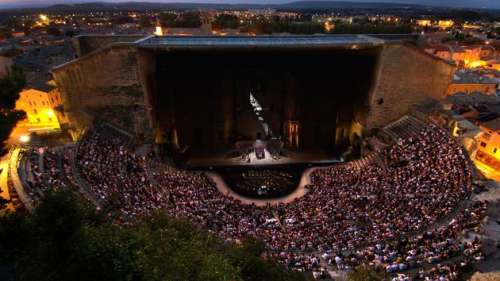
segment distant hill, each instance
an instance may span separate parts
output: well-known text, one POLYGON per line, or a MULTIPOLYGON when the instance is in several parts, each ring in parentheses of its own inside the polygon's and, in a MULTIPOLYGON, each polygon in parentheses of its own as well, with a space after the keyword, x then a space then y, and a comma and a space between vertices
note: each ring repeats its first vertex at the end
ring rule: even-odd
MULTIPOLYGON (((18 10, 18 12, 29 12, 34 10, 55 11, 70 11, 72 12, 85 11, 133 10, 139 11, 148 10, 185 9, 264 9, 268 8, 272 9, 291 10, 337 10, 356 9, 365 10, 369 9, 390 10, 419 10, 423 9, 444 10, 451 10, 462 9, 458 7, 452 8, 445 8, 428 4, 435 0, 421 0, 422 4, 391 3, 386 1, 400 2, 409 0, 363 0, 367 2, 333 1, 298 1, 286 3, 282 2, 287 0, 274 0, 282 3, 270 4, 234 3, 244 0, 224 0, 231 3, 212 3, 216 0, 191 0, 196 2, 173 2, 169 3, 163 2, 108 2, 104 1, 98 2, 89 2, 81 3, 87 0, 65 0, 64 4, 59 4, 46 7, 42 5, 51 1, 27 1, 15 2, 19 4, 0 4, 0 7, 23 7, 23 10, 18 10), (370 1, 382 1, 380 2, 368 2, 370 1), (201 1, 208 1, 204 3, 201 1)), ((443 5, 449 2, 450 0, 440 0, 443 5)), ((470 0, 451 0, 451 1, 468 1, 470 0)), ((491 11, 497 12, 500 10, 490 10, 491 11)), ((250 2, 258 0, 247 0, 250 2)), ((184 1, 182 0, 172 0, 175 1, 184 1)), ((488 1, 486 0, 476 0, 479 1, 488 1)))
POLYGON ((36 9, 42 9, 50 11, 91 11, 99 10, 103 11, 108 10, 134 10, 138 11, 147 10, 172 9, 262 9, 270 8, 275 9, 305 10, 312 9, 401 9, 410 8, 414 9, 427 7, 422 5, 410 4, 363 2, 333 1, 297 1, 283 4, 247 4, 243 3, 239 4, 219 3, 197 3, 179 2, 165 3, 143 2, 122 2, 118 3, 106 2, 97 2, 53 5, 48 7, 36 7, 36 9))
POLYGON ((292 2, 278 5, 275 6, 282 8, 295 9, 395 9, 418 8, 424 8, 428 6, 413 4, 385 3, 386 2, 359 2, 337 1, 296 1, 292 2))

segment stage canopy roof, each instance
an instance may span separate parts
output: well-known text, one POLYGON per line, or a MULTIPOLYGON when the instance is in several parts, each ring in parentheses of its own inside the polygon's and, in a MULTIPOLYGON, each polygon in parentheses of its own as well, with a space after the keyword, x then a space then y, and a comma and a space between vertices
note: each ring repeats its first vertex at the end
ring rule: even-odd
POLYGON ((314 48, 342 48, 353 49, 377 46, 384 44, 384 40, 364 35, 319 35, 299 36, 292 35, 288 36, 175 36, 149 37, 137 42, 140 48, 155 49, 184 48, 188 49, 193 48, 209 49, 214 48, 314 48))

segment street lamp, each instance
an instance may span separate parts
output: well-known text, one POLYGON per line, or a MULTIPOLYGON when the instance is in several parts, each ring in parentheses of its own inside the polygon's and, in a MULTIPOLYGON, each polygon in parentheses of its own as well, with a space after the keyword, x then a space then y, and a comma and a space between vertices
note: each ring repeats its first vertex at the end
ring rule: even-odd
POLYGON ((30 141, 30 136, 28 135, 21 135, 19 138, 19 139, 22 143, 26 143, 30 141))

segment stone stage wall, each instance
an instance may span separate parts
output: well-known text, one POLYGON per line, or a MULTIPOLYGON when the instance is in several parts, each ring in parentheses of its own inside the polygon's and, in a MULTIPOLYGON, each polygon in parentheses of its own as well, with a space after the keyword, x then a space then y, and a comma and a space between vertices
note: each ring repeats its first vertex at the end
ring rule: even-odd
MULTIPOLYGON (((78 59, 55 68, 53 74, 62 96, 65 111, 68 115, 71 123, 71 130, 75 136, 98 116, 113 124, 130 132, 142 140, 154 141, 154 124, 151 102, 144 93, 152 83, 145 72, 148 68, 140 65, 152 65, 155 61, 154 53, 146 54, 139 50, 136 43, 121 43, 123 38, 97 36, 96 38, 79 38, 79 51, 83 56, 78 59), (144 57, 149 57, 148 63, 141 63, 144 57), (115 42, 104 47, 107 42, 115 42)), ((391 42, 384 45, 376 68, 376 77, 370 91, 366 117, 359 121, 362 130, 383 126, 407 113, 417 104, 430 99, 442 100, 445 96, 446 89, 452 79, 455 68, 450 64, 430 56, 412 45, 391 42)), ((137 37, 127 36, 125 40, 137 42, 137 37)))
POLYGON ((376 82, 373 86, 373 92, 371 96, 370 111, 367 121, 366 128, 381 127, 399 118, 407 113, 416 105, 430 99, 441 100, 446 97, 446 91, 453 78, 455 70, 455 66, 427 54, 413 46, 400 44, 389 44, 384 46, 381 56, 376 82))
POLYGON ((137 54, 136 46, 132 44, 120 43, 105 48, 98 52, 92 53, 81 58, 53 69, 53 76, 60 90, 65 112, 70 120, 70 130, 73 136, 77 136, 84 129, 97 117, 132 133, 140 138, 151 139, 152 132, 145 105, 141 82, 138 78, 137 54))

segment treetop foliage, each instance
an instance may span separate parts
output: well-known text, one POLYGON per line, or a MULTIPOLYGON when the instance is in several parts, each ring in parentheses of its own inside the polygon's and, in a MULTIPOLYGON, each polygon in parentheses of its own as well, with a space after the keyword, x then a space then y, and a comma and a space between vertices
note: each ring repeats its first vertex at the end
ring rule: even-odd
POLYGON ((16 126, 17 122, 25 118, 25 112, 21 111, 15 110, 15 105, 20 93, 26 84, 26 79, 22 67, 14 66, 8 70, 6 75, 0 78, 0 156, 5 155, 7 151, 6 144, 12 130, 16 126))
POLYGON ((185 12, 181 14, 178 14, 166 12, 159 14, 159 19, 162 26, 176 28, 199 28, 202 24, 201 18, 199 12, 185 12))
POLYGON ((388 280, 388 275, 384 272, 377 271, 373 269, 366 266, 359 266, 354 270, 348 273, 348 280, 351 281, 379 281, 388 280))
POLYGON ((264 250, 264 243, 249 237, 239 245, 226 244, 211 234, 201 230, 184 220, 172 218, 160 212, 132 226, 123 226, 111 223, 105 213, 97 211, 89 204, 70 192, 63 191, 55 193, 48 193, 42 203, 31 213, 10 215, 0 219, 0 256, 4 259, 0 265, 7 265, 13 267, 18 280, 50 281, 55 280, 129 280, 133 281, 188 280, 267 281, 305 280, 302 275, 286 271, 273 261, 265 260, 261 257, 264 250))

